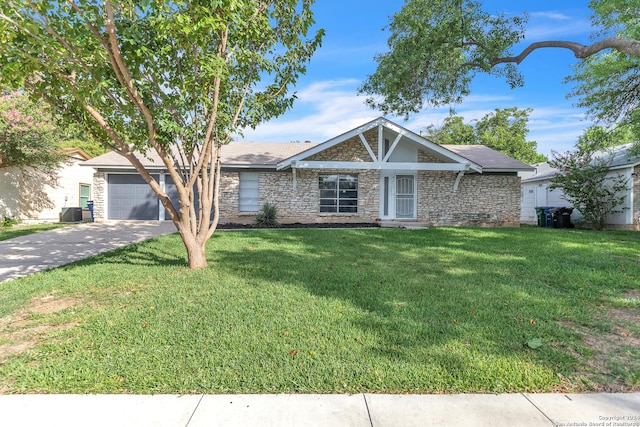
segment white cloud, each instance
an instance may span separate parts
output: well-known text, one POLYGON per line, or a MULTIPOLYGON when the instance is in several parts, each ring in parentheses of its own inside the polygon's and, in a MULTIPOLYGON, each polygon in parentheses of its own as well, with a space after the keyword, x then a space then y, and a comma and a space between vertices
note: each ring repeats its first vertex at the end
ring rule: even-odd
MULTIPOLYGON (((259 126, 256 130, 246 130, 241 140, 250 141, 270 141, 281 142, 302 141, 323 142, 383 115, 369 108, 364 103, 364 97, 357 96, 356 91, 360 81, 353 79, 338 80, 318 81, 298 90, 298 99, 292 110, 281 117, 259 126)), ((549 156, 551 150, 564 151, 572 149, 578 137, 590 123, 585 120, 582 111, 571 107, 547 105, 530 105, 533 110, 528 125, 530 130, 529 139, 538 142, 538 152, 549 156)), ((513 107, 516 100, 509 96, 485 94, 477 94, 468 97, 462 105, 456 107, 456 113, 465 118, 465 121, 477 120, 498 108, 513 107)), ((400 117, 388 116, 389 119, 410 130, 418 133, 430 125, 441 125, 450 112, 447 108, 425 110, 419 114, 414 115, 406 122, 400 117)))
POLYGON ((555 11, 541 11, 537 12, 533 12, 529 13, 530 16, 536 18, 541 18, 555 20, 567 20, 572 19, 571 17, 563 13, 555 11))

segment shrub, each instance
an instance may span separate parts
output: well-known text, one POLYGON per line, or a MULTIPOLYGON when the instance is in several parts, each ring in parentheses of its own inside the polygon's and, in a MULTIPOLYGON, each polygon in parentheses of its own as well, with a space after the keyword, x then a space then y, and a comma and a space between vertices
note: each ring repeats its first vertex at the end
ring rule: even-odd
POLYGON ((18 222, 16 219, 3 215, 3 218, 0 224, 1 227, 10 227, 17 224, 18 222))
POLYGON ((277 219, 277 207, 269 203, 264 203, 260 211, 256 214, 254 222, 256 226, 260 227, 271 228, 276 228, 280 226, 280 224, 277 219))

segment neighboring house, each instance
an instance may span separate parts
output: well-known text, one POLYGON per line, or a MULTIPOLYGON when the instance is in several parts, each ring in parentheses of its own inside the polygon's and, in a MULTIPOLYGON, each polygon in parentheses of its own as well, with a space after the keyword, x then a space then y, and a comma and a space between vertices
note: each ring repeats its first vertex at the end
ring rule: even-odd
MULTIPOLYGON (((518 226, 520 221, 520 184, 519 171, 531 171, 531 167, 484 146, 437 145, 382 117, 320 144, 233 142, 223 147, 220 204, 220 223, 250 223, 261 206, 266 202, 277 205, 280 221, 285 223, 356 222, 378 222, 386 225, 412 223, 431 225, 471 225, 518 226)), ((96 169, 94 184, 95 215, 97 220, 160 220, 169 219, 153 192, 125 159, 115 153, 107 153, 85 163, 96 169)), ((142 161, 163 189, 176 201, 175 188, 159 159, 152 157, 142 161)))
MULTIPOLYGON (((628 186, 625 196, 625 202, 619 207, 620 212, 608 215, 606 223, 608 228, 633 229, 640 230, 640 156, 630 156, 629 151, 633 144, 626 144, 614 148, 611 152, 601 154, 611 161, 609 175, 621 175, 627 178, 628 186)), ((535 207, 572 207, 561 189, 551 189, 551 180, 559 172, 547 163, 534 164, 535 172, 521 173, 522 185, 521 223, 537 223, 535 207)), ((581 222, 582 214, 575 208, 571 216, 572 222, 581 222)))
POLYGON ((23 169, 15 167, 0 168, 0 216, 7 216, 26 223, 35 222, 59 222, 62 208, 71 207, 87 208, 87 201, 91 199, 94 170, 90 168, 83 168, 79 166, 92 157, 81 149, 69 148, 64 150, 65 159, 58 169, 44 171, 28 167, 23 169))

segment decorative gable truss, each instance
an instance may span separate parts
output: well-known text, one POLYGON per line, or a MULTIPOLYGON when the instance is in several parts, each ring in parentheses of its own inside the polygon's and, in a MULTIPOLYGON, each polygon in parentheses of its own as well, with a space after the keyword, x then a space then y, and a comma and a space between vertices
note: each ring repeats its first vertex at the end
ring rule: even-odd
POLYGON ((361 170, 398 171, 448 171, 457 172, 458 176, 454 185, 456 191, 461 178, 466 171, 482 173, 481 167, 465 158, 429 141, 414 133, 382 117, 318 145, 277 164, 277 170, 292 169, 295 183, 296 169, 361 170))

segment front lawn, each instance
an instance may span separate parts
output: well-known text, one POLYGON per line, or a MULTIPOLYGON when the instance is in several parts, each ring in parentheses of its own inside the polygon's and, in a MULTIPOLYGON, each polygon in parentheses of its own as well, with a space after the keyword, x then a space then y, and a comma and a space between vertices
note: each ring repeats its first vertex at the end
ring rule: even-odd
POLYGON ((183 248, 177 235, 164 236, 31 277, 0 284, 0 392, 119 393, 345 393, 367 392, 396 393, 521 392, 607 390, 640 390, 640 234, 632 232, 599 232, 532 228, 512 229, 435 228, 424 230, 373 229, 353 230, 266 230, 217 233, 207 246, 210 268, 200 271, 186 270, 183 248))

